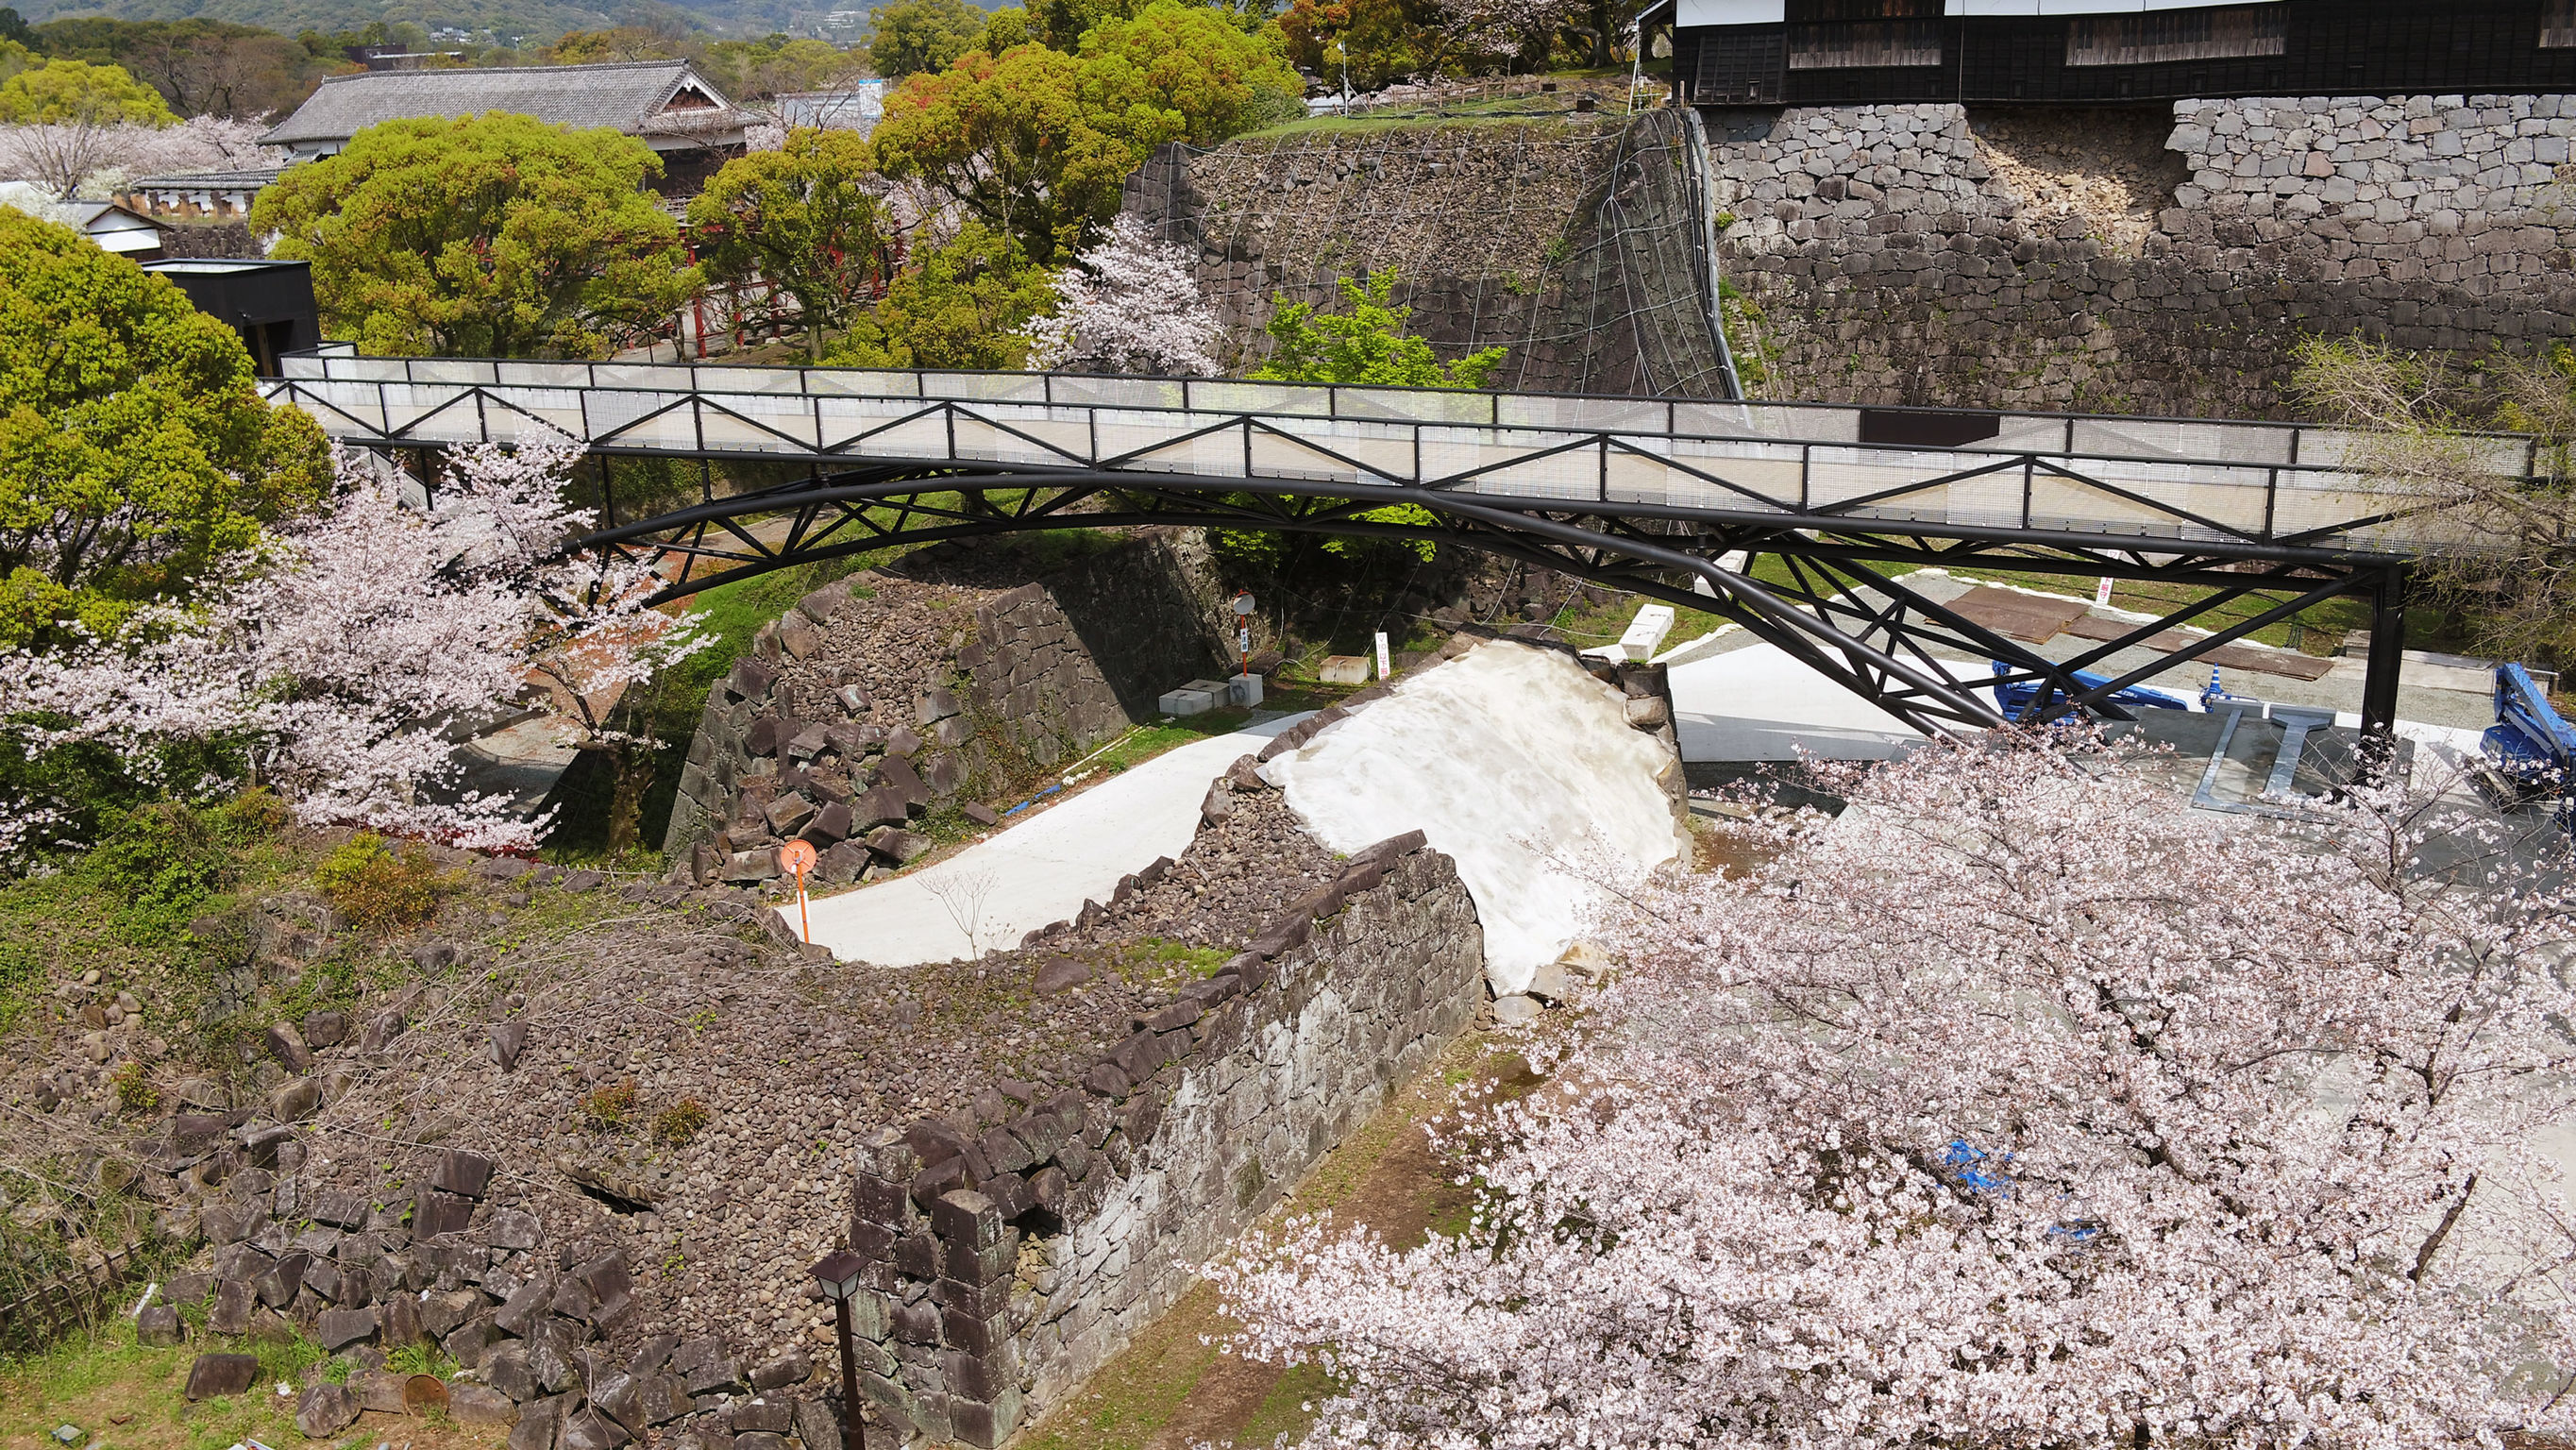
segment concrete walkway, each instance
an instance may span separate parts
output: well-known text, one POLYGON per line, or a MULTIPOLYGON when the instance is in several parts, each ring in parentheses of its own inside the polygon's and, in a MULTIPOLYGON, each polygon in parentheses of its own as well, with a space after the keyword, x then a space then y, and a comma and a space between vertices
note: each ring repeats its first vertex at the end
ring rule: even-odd
MULTIPOLYGON (((1794 759, 1800 750, 1829 758, 1886 759, 1919 737, 1914 731, 1740 628, 1678 644, 1667 653, 1681 754, 1689 762, 1751 762, 1794 759)), ((2400 735, 2469 751, 2493 715, 2486 672, 2448 668, 2409 658, 2403 667, 2398 702, 2400 735)), ((2356 658, 2338 658, 2328 674, 2312 682, 2240 670, 2221 672, 2230 692, 2280 703, 2333 708, 2341 725, 2357 726, 2365 662, 2356 658)), ((2196 703, 2211 674, 2208 664, 2194 662, 2160 671, 2141 684, 2196 703)), ((1977 586, 1934 569, 1907 575, 1907 587, 1945 603, 1977 586)), ((1976 687, 1990 703, 1990 659, 1942 660, 1954 677, 1976 687)), ((2116 676, 2156 660, 2148 651, 2128 648, 2089 668, 2116 676)), ((2062 634, 2036 650, 2047 658, 2066 659, 2097 647, 2093 641, 2062 634)))
MULTIPOLYGON (((1738 630, 1725 638, 1735 647, 1696 652, 1670 668, 1678 743, 1685 762, 1732 763, 1793 760, 1803 753, 1830 759, 1884 759, 1904 751, 1920 734, 1778 649, 1738 630)), ((2402 719, 2396 724, 2399 736, 2461 752, 2475 752, 2479 727, 2402 719)), ((2339 704, 2332 691, 2336 676, 2315 682, 2283 682, 2292 687, 2274 692, 2274 679, 2240 672, 2228 677, 2232 690, 2268 698, 2306 694, 2324 704, 2339 704)), ((1978 689, 1980 698, 1991 703, 1991 661, 1940 660, 1957 681, 1978 689)), ((2192 711, 2200 708, 2187 670, 2175 670, 2149 686, 2185 700, 2192 711)), ((2358 727, 2356 710, 2340 709, 2337 724, 2358 727)), ((2439 713, 2457 715, 2461 709, 2441 701, 2439 713)), ((2409 689, 2400 701, 2430 692, 2409 689)))
MULTIPOLYGON (((1028 930, 1077 915, 1085 899, 1107 900, 1119 879, 1161 856, 1179 856, 1196 834, 1199 808, 1213 779, 1235 761, 1307 717, 1298 713, 1175 748, 1046 809, 1034 810, 1006 829, 942 861, 882 882, 810 903, 812 937, 840 958, 897 967, 953 960, 1016 945, 1028 930)), ((792 930, 798 922, 792 902, 781 913, 792 930)))

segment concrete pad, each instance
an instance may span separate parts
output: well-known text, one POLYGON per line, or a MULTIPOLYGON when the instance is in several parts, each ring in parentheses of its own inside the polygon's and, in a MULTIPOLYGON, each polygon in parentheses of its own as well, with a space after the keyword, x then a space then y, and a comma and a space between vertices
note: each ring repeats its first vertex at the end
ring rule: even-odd
MULTIPOLYGON (((1299 713, 1175 748, 1031 816, 972 847, 917 871, 809 903, 813 938, 840 958, 897 967, 947 961, 1016 945, 1029 930, 1077 915, 1086 899, 1107 900, 1121 877, 1187 848, 1199 825, 1199 809, 1212 781, 1236 760, 1307 717, 1299 713)), ((792 930, 798 921, 792 902, 780 914, 792 930)))
POLYGON ((1702 655, 1668 667, 1680 753, 1686 762, 1792 761, 1803 753, 1835 759, 1885 759, 1899 755, 1922 735, 1771 644, 1755 643, 1721 653, 1702 655))
POLYGON ((1573 942, 1605 899, 1591 879, 1636 878, 1685 849, 1687 842, 1657 777, 1674 763, 1656 736, 1628 727, 1622 695, 1558 652, 1497 641, 1392 685, 1391 692, 1264 767, 1265 777, 1283 786, 1289 806, 1329 848, 1348 853, 1416 828, 1454 861, 1477 906, 1485 938, 1488 979, 1498 996, 1519 993, 1573 942))

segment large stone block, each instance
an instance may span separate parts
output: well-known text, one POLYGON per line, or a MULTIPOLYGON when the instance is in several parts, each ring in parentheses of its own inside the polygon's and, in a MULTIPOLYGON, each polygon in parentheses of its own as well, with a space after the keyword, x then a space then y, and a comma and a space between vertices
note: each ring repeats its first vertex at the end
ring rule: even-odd
POLYGON ((259 1372, 259 1361, 255 1356, 243 1354, 203 1354, 193 1362, 184 1390, 186 1397, 191 1401, 242 1394, 250 1389, 259 1372))

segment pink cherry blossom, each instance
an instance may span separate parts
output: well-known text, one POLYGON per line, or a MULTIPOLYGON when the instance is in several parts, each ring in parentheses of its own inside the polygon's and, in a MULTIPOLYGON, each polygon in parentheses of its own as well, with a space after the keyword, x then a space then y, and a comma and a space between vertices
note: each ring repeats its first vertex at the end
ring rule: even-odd
POLYGON ((1095 244, 1057 275, 1058 310, 1029 324, 1031 368, 1201 377, 1219 371, 1215 356, 1222 334, 1222 326, 1200 292, 1186 249, 1154 240, 1143 222, 1123 214, 1112 221, 1095 244))
POLYGON ((2494 832, 2402 787, 2368 790, 2304 823, 2189 811, 2172 756, 1967 743, 1930 745, 1902 763, 1817 767, 1846 810, 1748 823, 1782 854, 1749 876, 1669 879, 1602 930, 1620 966, 1574 1019, 1531 1040, 1547 1086, 1517 1101, 1470 1097, 1439 1135, 1482 1192, 1469 1226, 1402 1249, 1310 1217, 1251 1240, 1211 1271, 1244 1328, 1232 1348, 1263 1360, 1318 1362, 1339 1384, 1305 1443, 1325 1447, 2497 1446, 2506 1432, 2569 1433, 2575 1244, 2558 1169, 2534 1145, 2570 1113, 2571 919, 2548 874, 2517 865, 2494 832))
MULTIPOLYGON (((626 686, 710 643, 691 616, 673 617, 644 607, 657 582, 642 564, 557 557, 561 544, 587 526, 592 515, 561 500, 578 448, 560 438, 517 447, 467 447, 450 454, 431 510, 405 508, 389 466, 343 455, 336 504, 188 607, 158 610, 125 638, 81 650, 0 658, 0 712, 30 754, 86 741, 108 746, 137 773, 153 779, 173 742, 233 745, 306 823, 339 823, 487 848, 531 848, 549 823, 518 819, 507 801, 458 790, 457 744, 529 704, 552 705, 585 741, 605 740, 604 707, 626 686)), ((216 782, 166 779, 170 789, 201 793, 216 782)), ((18 803, 21 833, 46 803, 18 803)))

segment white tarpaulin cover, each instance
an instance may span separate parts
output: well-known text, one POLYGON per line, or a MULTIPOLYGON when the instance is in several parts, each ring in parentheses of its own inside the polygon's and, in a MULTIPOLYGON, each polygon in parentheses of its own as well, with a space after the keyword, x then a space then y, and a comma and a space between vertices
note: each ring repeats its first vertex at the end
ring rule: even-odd
POLYGON ((1547 857, 1638 876, 1682 852, 1687 843, 1657 776, 1676 762, 1655 737, 1626 724, 1623 696, 1559 652, 1497 642, 1395 685, 1390 693, 1264 767, 1264 776, 1283 787, 1287 804, 1330 849, 1348 853, 1418 827, 1431 845, 1454 858, 1484 926, 1488 978, 1498 995, 1523 991, 1540 965, 1554 960, 1571 944, 1598 903, 1600 892, 1547 857))

